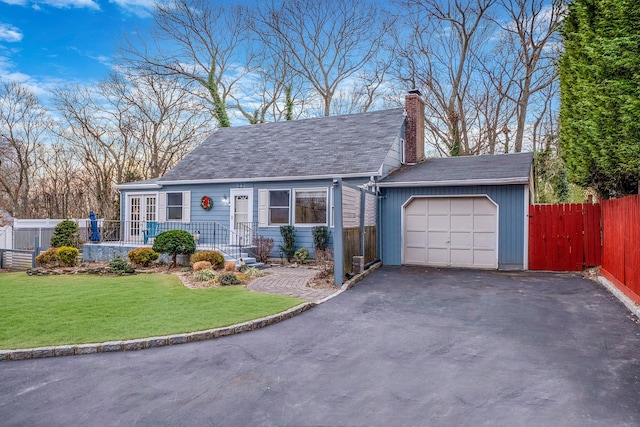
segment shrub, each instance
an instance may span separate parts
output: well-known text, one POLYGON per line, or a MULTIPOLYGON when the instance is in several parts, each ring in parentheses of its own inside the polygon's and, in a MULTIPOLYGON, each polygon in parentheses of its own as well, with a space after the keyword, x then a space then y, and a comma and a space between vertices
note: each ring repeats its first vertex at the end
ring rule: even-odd
POLYGON ((150 265, 153 261, 158 260, 159 254, 150 248, 138 248, 132 250, 128 252, 128 257, 132 264, 146 267, 150 265))
POLYGON ((261 236, 258 236, 253 239, 254 252, 259 261, 263 263, 267 262, 268 258, 274 247, 274 239, 261 236))
POLYGON ((236 270, 236 263, 233 261, 226 261, 224 265, 224 270, 230 272, 235 272, 236 270))
POLYGON ((293 260, 295 253, 295 226, 280 226, 280 232, 283 239, 283 243, 279 245, 279 249, 282 251, 289 262, 293 260))
POLYGON ((218 277, 218 281, 221 285, 225 286, 240 285, 241 281, 237 278, 235 274, 231 273, 226 273, 224 274, 223 274, 218 277))
POLYGON ((328 262, 332 262, 332 254, 330 249, 327 249, 323 250, 316 250, 315 253, 314 257, 317 264, 323 264, 328 262))
POLYGON ((215 280, 218 276, 216 272, 212 270, 208 270, 204 270, 196 271, 194 274, 194 280, 199 281, 208 281, 215 280))
POLYGON ((301 263, 304 264, 306 260, 309 256, 309 250, 304 247, 294 253, 294 258, 296 261, 301 263))
POLYGON ((37 265, 45 267, 57 265, 59 260, 58 255, 58 248, 50 248, 38 255, 35 260, 37 265))
POLYGON ((165 253, 172 256, 172 264, 168 267, 170 268, 177 265, 177 254, 183 254, 188 255, 194 253, 196 248, 195 240, 191 234, 184 230, 168 230, 157 235, 154 241, 153 250, 160 253, 165 253))
POLYGON ((58 248, 58 257, 60 265, 66 267, 71 267, 77 265, 77 259, 79 254, 79 250, 74 247, 65 246, 61 246, 63 247, 58 248))
POLYGON ((329 244, 330 236, 330 232, 328 226, 317 226, 312 228, 312 232, 314 244, 315 251, 322 251, 326 250, 329 244))
POLYGON ((249 266, 244 266, 240 268, 240 272, 251 278, 256 277, 262 277, 268 274, 266 272, 255 267, 249 266))
POLYGON ((193 264, 192 269, 193 267, 194 272, 197 272, 203 270, 211 270, 212 268, 212 264, 208 261, 198 261, 193 264))
POLYGON ((64 220, 55 226, 53 234, 50 241, 50 245, 53 247, 60 247, 64 246, 71 247, 78 247, 79 245, 78 237, 79 227, 74 221, 70 220, 64 220))
POLYGON ((216 251, 206 250, 202 250, 204 251, 199 251, 190 256, 190 260, 191 264, 201 261, 208 261, 214 269, 220 269, 224 268, 225 261, 224 257, 220 252, 216 251))
POLYGON ((118 275, 121 275, 134 272, 134 270, 124 259, 118 256, 109 262, 109 267, 110 271, 118 275))

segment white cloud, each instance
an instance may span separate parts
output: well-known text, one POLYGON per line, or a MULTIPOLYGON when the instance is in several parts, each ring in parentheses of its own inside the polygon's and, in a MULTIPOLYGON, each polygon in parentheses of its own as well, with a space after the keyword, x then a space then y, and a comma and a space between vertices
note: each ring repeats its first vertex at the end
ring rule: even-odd
POLYGON ((93 0, 38 0, 37 2, 26 0, 0 0, 1 2, 12 5, 26 6, 30 4, 34 9, 39 10, 41 9, 41 5, 45 5, 57 8, 85 8, 99 10, 100 8, 98 4, 93 0))
POLYGON ((126 11, 137 16, 142 17, 146 17, 150 16, 157 2, 156 0, 110 0, 110 2, 115 4, 126 11))
POLYGON ((13 26, 9 24, 0 23, 0 41, 11 42, 17 42, 22 41, 23 35, 18 28, 13 26))

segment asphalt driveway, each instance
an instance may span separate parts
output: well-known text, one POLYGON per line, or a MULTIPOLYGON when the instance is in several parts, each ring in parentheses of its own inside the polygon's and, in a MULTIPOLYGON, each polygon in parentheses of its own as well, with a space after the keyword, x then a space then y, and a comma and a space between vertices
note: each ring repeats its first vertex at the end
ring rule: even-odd
POLYGON ((640 426, 640 327, 623 306, 595 282, 567 274, 484 272, 383 267, 349 291, 293 319, 252 332, 211 341, 126 353, 113 353, 0 363, 0 426, 120 425, 309 426, 355 425, 360 426, 640 426))

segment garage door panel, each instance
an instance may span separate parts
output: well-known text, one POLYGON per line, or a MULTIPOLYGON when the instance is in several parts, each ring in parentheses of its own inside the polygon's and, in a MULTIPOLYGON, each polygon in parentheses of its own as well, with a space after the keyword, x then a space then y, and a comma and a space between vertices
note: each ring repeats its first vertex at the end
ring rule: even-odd
POLYGON ((429 248, 427 251, 428 256, 426 259, 426 263, 430 265, 434 265, 447 266, 449 265, 449 252, 448 248, 436 249, 438 248, 429 248))
POLYGON ((495 250, 496 246, 496 238, 495 233, 474 232, 473 235, 473 246, 476 248, 495 250))
POLYGON ((496 216, 480 215, 474 215, 473 220, 473 229, 477 231, 496 232, 496 216))
POLYGON ((482 250, 476 249, 473 251, 474 265, 481 267, 491 268, 495 267, 495 252, 492 250, 482 250))
MULTIPOLYGON (((427 226, 429 230, 449 230, 450 226, 449 216, 445 215, 433 215, 429 214, 428 219, 427 226)), ((424 228, 424 223, 423 226, 424 228)))
POLYGON ((422 231, 426 230, 424 225, 426 220, 426 215, 408 215, 405 221, 406 231, 422 231))
POLYGON ((422 264, 426 263, 426 250, 424 247, 420 248, 413 247, 409 247, 405 249, 405 255, 406 263, 413 264, 422 264))
POLYGON ((473 264, 474 259, 473 258, 473 250, 469 249, 455 249, 451 248, 451 266, 458 267, 467 267, 473 264))
POLYGON ((417 197, 405 207, 404 226, 404 262, 409 264, 485 268, 497 268, 497 206, 485 197, 417 197))
POLYGON ((451 248, 471 248, 473 245, 473 233, 469 232, 453 232, 453 230, 450 234, 450 244, 451 248))
POLYGON ((474 219, 472 215, 452 215, 450 219, 450 226, 451 230, 470 231, 474 230, 474 219))
POLYGON ((473 213, 474 206, 473 203, 473 199, 463 198, 451 198, 450 201, 450 212, 452 215, 459 214, 468 214, 473 213))
POLYGON ((405 234, 405 242, 407 247, 420 247, 424 248, 426 244, 426 232, 422 231, 407 231, 405 234))
POLYGON ((428 204, 428 212, 431 214, 440 214, 449 215, 450 211, 450 203, 448 198, 430 198, 428 204))
POLYGON ((425 242, 428 247, 433 247, 444 248, 448 247, 449 243, 449 233, 446 231, 427 231, 427 241, 425 242))
POLYGON ((485 197, 473 197, 473 213, 493 215, 496 211, 496 206, 490 200, 485 197))

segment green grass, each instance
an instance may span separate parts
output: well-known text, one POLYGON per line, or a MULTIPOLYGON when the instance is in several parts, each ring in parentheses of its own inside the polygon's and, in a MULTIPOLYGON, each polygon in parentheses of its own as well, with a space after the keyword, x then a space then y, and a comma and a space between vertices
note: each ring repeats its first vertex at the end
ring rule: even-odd
POLYGON ((32 277, 22 273, 0 274, 0 349, 27 348, 45 346, 99 342, 183 333, 226 326, 277 313, 299 304, 303 301, 292 297, 251 292, 240 286, 200 289, 187 289, 175 275, 157 274, 113 277, 99 276, 71 275, 32 277))

